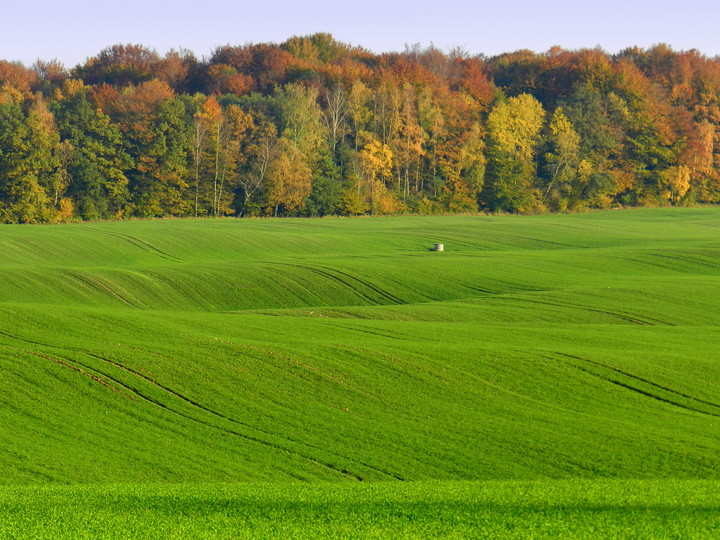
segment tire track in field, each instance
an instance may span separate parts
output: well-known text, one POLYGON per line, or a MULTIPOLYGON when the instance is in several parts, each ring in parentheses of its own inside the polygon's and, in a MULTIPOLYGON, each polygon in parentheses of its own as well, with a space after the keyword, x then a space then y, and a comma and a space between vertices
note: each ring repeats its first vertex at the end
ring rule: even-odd
POLYGON ((649 386, 656 389, 670 394, 674 399, 661 396, 634 386, 629 383, 617 380, 611 376, 600 374, 570 361, 569 364, 581 371, 621 387, 662 402, 705 415, 720 417, 720 404, 705 400, 680 392, 617 368, 605 364, 597 361, 568 354, 555 351, 555 355, 567 358, 599 367, 604 370, 610 371, 649 386), (679 398, 683 398, 700 405, 691 406, 676 400, 679 398), (703 405, 717 410, 717 412, 711 412, 698 407, 704 406, 703 405))
POLYGON ((537 250, 550 247, 569 249, 577 249, 577 246, 572 245, 539 238, 504 232, 490 237, 487 239, 496 241, 498 244, 513 248, 517 248, 525 250, 537 250), (513 243, 509 240, 514 240, 517 242, 513 243))
POLYGON ((487 289, 484 289, 473 285, 467 284, 463 284, 464 287, 473 291, 482 293, 486 295, 493 296, 495 296, 501 294, 501 293, 487 289))
MULTIPOLYGON (((294 455, 347 477, 362 481, 362 477, 345 469, 340 468, 304 453, 257 437, 228 428, 219 426, 174 409, 157 400, 143 395, 144 399, 170 412, 181 416, 189 420, 213 429, 233 435, 258 444, 294 455)), ((237 420, 207 407, 192 399, 156 381, 148 376, 119 363, 92 353, 84 352, 89 356, 129 373, 160 389, 193 408, 226 421, 264 434, 268 436, 280 438, 296 444, 302 444, 295 441, 237 420)), ((136 389, 126 386, 127 388, 138 394, 136 389)))
POLYGON ((332 281, 338 282, 356 293, 371 304, 374 305, 378 304, 377 300, 358 288, 352 285, 327 271, 322 270, 311 266, 290 264, 288 263, 272 263, 277 266, 289 266, 292 268, 303 268, 332 281))
MULTIPOLYGON (((420 338, 412 338, 402 337, 396 334, 385 332, 375 329, 370 329, 366 327, 362 327, 346 325, 340 325, 334 324, 333 327, 369 335, 377 336, 389 339, 408 342, 417 343, 420 338)), ((437 341, 433 339, 423 338, 422 341, 431 342, 437 341)))
POLYGON ((672 255, 665 253, 652 253, 651 256, 658 258, 662 258, 681 261, 693 264, 697 266, 701 266, 708 267, 714 269, 720 269, 720 265, 712 263, 713 262, 697 259, 699 258, 692 258, 688 256, 672 255))
POLYGON ((292 265, 293 266, 306 269, 340 283, 345 286, 353 290, 374 304, 378 304, 377 300, 365 293, 359 288, 351 282, 359 284, 371 291, 375 292, 380 298, 383 298, 392 304, 403 305, 408 303, 395 295, 366 280, 335 268, 320 266, 297 265, 292 265))
MULTIPOLYGON (((228 428, 215 425, 209 422, 190 415, 165 404, 115 377, 77 360, 73 360, 74 364, 40 354, 24 351, 30 354, 41 357, 78 372, 112 389, 107 381, 103 381, 100 377, 104 377, 136 396, 136 399, 123 392, 119 393, 135 401, 139 399, 196 423, 279 451, 283 451, 357 481, 363 481, 362 477, 345 469, 340 468, 297 450, 228 428), (90 372, 94 372, 99 375, 93 376, 90 372)), ((402 477, 357 460, 343 456, 315 446, 264 430, 240 421, 213 410, 186 396, 156 381, 149 376, 119 363, 95 354, 31 340, 0 331, 0 335, 31 344, 88 356, 126 372, 161 390, 193 408, 226 421, 263 434, 267 436, 281 439, 310 449, 323 451, 342 459, 356 463, 385 476, 402 481, 402 477)))
POLYGON ((69 273, 82 281, 94 284, 106 291, 119 300, 129 306, 136 309, 142 309, 142 308, 129 300, 111 287, 95 277, 78 271, 73 271, 69 273))
POLYGON ((620 369, 591 359, 587 359, 565 353, 556 353, 556 354, 570 358, 590 363, 616 372, 660 389, 694 401, 720 409, 720 403, 715 403, 691 396, 662 385, 653 382, 620 369))
POLYGON ((367 287, 388 300, 392 303, 400 305, 408 304, 407 302, 395 295, 377 286, 366 280, 334 268, 322 267, 327 272, 334 272, 349 279, 354 280, 367 287))
MULTIPOLYGON (((73 370, 101 384, 112 391, 124 396, 125 397, 134 401, 137 401, 137 399, 113 386, 101 377, 94 375, 91 373, 64 360, 56 358, 46 355, 30 351, 25 351, 12 347, 11 350, 19 351, 31 355, 46 359, 62 366, 73 370)), ((113 378, 106 375, 106 377, 122 387, 124 387, 124 385, 113 378)))
POLYGON ((635 316, 623 313, 616 312, 569 303, 554 302, 517 296, 506 295, 505 297, 520 301, 556 307, 569 308, 612 316, 630 323, 643 326, 651 325, 676 326, 675 324, 652 317, 646 316, 635 316))
POLYGON ((307 305, 307 297, 313 294, 311 289, 307 286, 309 282, 304 276, 300 276, 289 272, 285 273, 277 270, 277 274, 282 275, 283 279, 272 279, 273 283, 282 288, 286 291, 288 295, 300 300, 301 305, 307 305))
MULTIPOLYGON (((333 376, 320 369, 295 359, 267 349, 229 341, 220 341, 223 343, 248 349, 257 352, 282 359, 289 363, 297 365, 324 378, 361 394, 373 400, 381 399, 359 388, 350 385, 343 380, 333 376)), ((271 436, 282 438, 289 441, 312 449, 324 451, 341 458, 352 461, 381 474, 403 482, 404 478, 395 474, 378 468, 355 458, 349 458, 324 449, 314 445, 270 432, 258 429, 230 418, 228 418, 229 421, 237 423, 267 434, 271 436)))
MULTIPOLYGON (((400 477, 354 459, 343 456, 330 451, 265 430, 256 427, 228 416, 209 408, 190 398, 156 381, 149 376, 116 362, 92 353, 83 352, 87 355, 114 366, 146 381, 170 394, 180 400, 200 410, 229 422, 264 434, 268 436, 283 439, 289 442, 316 450, 321 450, 337 457, 358 463, 374 471, 399 480, 404 480, 400 477)), ((261 439, 202 422, 207 426, 224 431, 273 448, 291 453, 320 465, 324 466, 349 477, 362 481, 362 477, 343 469, 338 468, 295 450, 290 449, 261 439)), ((269 354, 283 358, 349 387, 344 381, 333 378, 321 371, 301 362, 290 359, 281 355, 264 351, 269 354)), ((199 421, 188 416, 182 415, 192 420, 199 421)))
MULTIPOLYGON (((72 361, 79 366, 45 355, 29 352, 29 353, 49 360, 83 374, 100 383, 104 386, 113 389, 110 385, 100 377, 92 375, 87 370, 92 371, 112 381, 138 398, 134 399, 123 392, 120 392, 136 402, 138 399, 197 424, 253 442, 279 451, 283 451, 350 478, 362 481, 362 477, 347 470, 339 468, 296 450, 289 448, 225 427, 219 426, 184 412, 166 404, 134 387, 104 372, 77 360, 72 361)), ((257 429, 212 410, 155 381, 149 377, 120 364, 95 354, 78 351, 72 351, 87 355, 123 370, 136 376, 191 406, 222 419, 250 429, 257 429)), ((262 432, 271 436, 276 436, 268 432, 262 432)))
POLYGON ((86 230, 89 230, 121 239, 143 250, 154 254, 160 257, 173 262, 179 263, 183 262, 182 260, 157 248, 151 244, 134 236, 126 234, 107 231, 92 227, 85 227, 86 230))

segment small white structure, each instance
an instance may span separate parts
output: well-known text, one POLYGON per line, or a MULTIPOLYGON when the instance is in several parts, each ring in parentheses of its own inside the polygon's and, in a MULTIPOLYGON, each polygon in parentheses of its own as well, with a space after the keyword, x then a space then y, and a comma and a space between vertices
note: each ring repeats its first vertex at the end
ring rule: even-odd
POLYGON ((434 246, 434 251, 440 252, 444 251, 444 244, 440 243, 435 243, 434 246))

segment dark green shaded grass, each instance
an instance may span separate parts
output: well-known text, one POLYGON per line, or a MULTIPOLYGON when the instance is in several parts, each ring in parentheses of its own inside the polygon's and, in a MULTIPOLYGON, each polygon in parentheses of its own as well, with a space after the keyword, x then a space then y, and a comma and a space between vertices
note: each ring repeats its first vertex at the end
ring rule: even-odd
POLYGON ((11 488, 0 489, 0 534, 5 538, 326 538, 433 538, 714 538, 720 533, 718 482, 686 481, 622 481, 465 482, 427 482, 400 484, 376 483, 371 485, 317 484, 135 485, 11 488))

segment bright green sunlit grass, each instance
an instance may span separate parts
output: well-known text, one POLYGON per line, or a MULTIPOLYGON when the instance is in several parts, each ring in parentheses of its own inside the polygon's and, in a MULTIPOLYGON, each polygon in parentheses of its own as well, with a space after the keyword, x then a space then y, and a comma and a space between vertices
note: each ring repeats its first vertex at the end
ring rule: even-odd
POLYGON ((701 539, 716 537, 720 530, 718 483, 703 481, 593 481, 515 482, 427 482, 399 484, 378 483, 357 485, 337 484, 272 484, 112 485, 85 487, 35 487, 12 490, 0 489, 0 505, 4 518, 0 523, 0 536, 13 538, 104 539, 146 538, 151 539, 180 538, 454 538, 668 538, 701 539))

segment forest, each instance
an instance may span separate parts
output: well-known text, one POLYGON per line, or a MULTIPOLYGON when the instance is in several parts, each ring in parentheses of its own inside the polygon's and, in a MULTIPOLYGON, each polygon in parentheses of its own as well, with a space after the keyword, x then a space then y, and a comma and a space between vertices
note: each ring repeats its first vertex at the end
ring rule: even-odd
POLYGON ((113 45, 70 70, 56 60, 38 60, 31 66, 0 60, 0 223, 30 223, 161 217, 428 214, 475 212, 534 213, 577 211, 588 208, 683 205, 720 202, 720 58, 710 58, 695 50, 677 52, 662 43, 646 50, 631 46, 614 56, 600 49, 567 50, 557 47, 543 53, 522 50, 492 57, 409 45, 402 53, 377 54, 335 40, 329 33, 293 37, 280 44, 262 43, 219 47, 203 60, 186 50, 172 50, 163 56, 141 45, 113 45))

